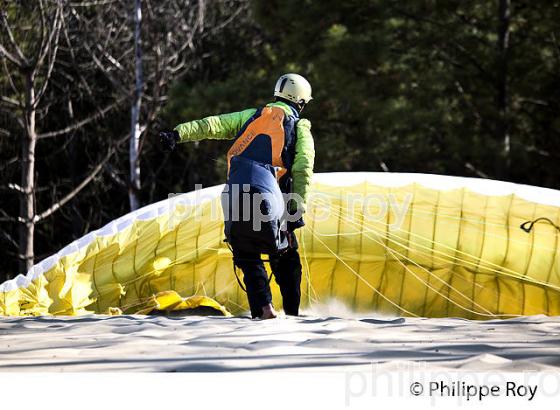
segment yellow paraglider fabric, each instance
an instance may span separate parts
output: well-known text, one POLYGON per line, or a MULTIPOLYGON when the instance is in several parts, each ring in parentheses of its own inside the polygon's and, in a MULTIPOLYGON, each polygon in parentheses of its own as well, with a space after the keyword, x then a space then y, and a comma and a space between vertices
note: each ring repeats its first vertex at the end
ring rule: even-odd
MULTIPOLYGON (((356 178, 350 173, 338 177, 340 184, 329 182, 329 178, 316 179, 306 215, 306 225, 298 234, 303 265, 302 306, 337 299, 356 311, 372 311, 409 316, 458 317, 481 319, 537 314, 560 315, 560 266, 558 232, 552 224, 539 223, 528 233, 519 228, 522 223, 544 216, 560 224, 560 207, 517 195, 513 192, 476 193, 477 181, 462 185, 450 177, 437 176, 443 181, 455 181, 450 187, 439 187, 437 182, 427 187, 413 179, 407 184, 376 183, 376 178, 356 178)), ((246 296, 238 285, 234 274, 230 251, 223 241, 223 224, 219 196, 221 186, 202 190, 204 198, 193 200, 194 192, 160 203, 122 218, 71 245, 23 277, 0 288, 0 315, 79 315, 89 313, 117 314, 147 313, 155 309, 170 310, 209 306, 225 314, 242 312, 247 309, 246 296)), ((282 306, 279 291, 272 281, 275 306, 282 306)), ((548 190, 552 196, 560 197, 560 193, 548 190)))

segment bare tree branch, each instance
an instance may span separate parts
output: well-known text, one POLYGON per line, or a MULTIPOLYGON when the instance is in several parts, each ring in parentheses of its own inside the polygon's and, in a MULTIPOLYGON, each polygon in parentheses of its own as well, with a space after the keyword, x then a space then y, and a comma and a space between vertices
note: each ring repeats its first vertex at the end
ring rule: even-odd
POLYGON ((33 222, 36 223, 48 217, 58 210, 72 199, 96 177, 116 151, 116 147, 128 139, 128 134, 126 137, 121 139, 109 149, 106 155, 90 173, 87 177, 84 178, 80 184, 79 184, 70 192, 61 199, 39 214, 35 215, 33 222))
POLYGON ((66 134, 72 131, 74 131, 84 126, 85 125, 103 117, 105 114, 113 109, 123 102, 127 96, 123 96, 116 101, 110 104, 102 109, 96 113, 84 119, 59 130, 43 133, 38 136, 39 139, 50 138, 66 134))
POLYGON ((1 164, 0 165, 0 170, 2 170, 9 166, 10 165, 17 162, 19 159, 19 157, 17 155, 16 157, 10 158, 10 159, 5 161, 1 164))
POLYGON ((8 80, 8 82, 13 92, 17 95, 21 94, 19 92, 19 91, 15 85, 13 78, 10 71, 7 66, 5 58, 2 58, 2 63, 4 70, 5 73, 8 80))
POLYGON ((5 222, 16 222, 20 223, 24 222, 23 218, 19 217, 14 217, 10 216, 7 212, 2 209, 0 209, 0 215, 2 215, 2 218, 1 216, 0 221, 5 222))
MULTIPOLYGON (((51 78, 53 68, 55 63, 58 50, 59 46, 59 39, 62 22, 62 12, 59 6, 57 13, 55 25, 55 32, 56 32, 54 40, 50 38, 46 48, 47 51, 44 55, 49 54, 51 55, 47 71, 41 88, 37 93, 35 99, 35 108, 38 105, 48 86, 49 82, 51 78), (51 41, 55 44, 51 46, 51 41)), ((38 63, 38 67, 42 63, 41 59, 38 63)))
POLYGON ((18 101, 3 95, 1 96, 0 97, 1 101, 7 104, 11 105, 15 107, 21 107, 21 105, 18 101))
MULTIPOLYGON (((15 64, 19 66, 27 65, 28 61, 17 44, 15 40, 6 17, 6 13, 2 11, 0 14, 3 26, 4 26, 7 33, 9 41, 12 46, 16 51, 18 58, 16 59, 12 55, 11 59, 17 60, 18 63, 11 61, 15 64)), ((4 50, 4 48, 0 43, 0 51, 4 50)), ((10 58, 10 54, 5 51, 8 58, 10 58)))
POLYGON ((478 169, 471 163, 470 162, 466 162, 465 164, 465 168, 466 168, 481 178, 488 179, 490 178, 489 175, 478 169))
POLYGON ((103 168, 103 164, 110 158, 111 152, 101 163, 97 165, 91 173, 73 190, 60 200, 52 205, 51 207, 39 214, 34 216, 33 222, 36 223, 46 218, 55 212, 63 206, 69 201, 73 198, 86 186, 94 179, 101 170, 103 168))
POLYGON ((48 39, 42 46, 39 50, 34 67, 34 71, 37 71, 42 65, 45 59, 48 54, 53 54, 53 60, 56 59, 56 53, 58 49, 58 40, 60 31, 61 21, 61 17, 62 11, 60 3, 54 16, 53 26, 48 37, 48 39))
POLYGON ((46 32, 45 34, 47 24, 46 20, 45 11, 43 3, 43 0, 39 0, 38 5, 40 13, 40 31, 39 29, 40 34, 40 38, 39 45, 40 43, 39 52, 44 48, 46 44, 45 41, 46 36, 47 38, 46 32))
MULTIPOLYGON (((102 48, 99 44, 97 44, 97 48, 101 53, 113 66, 119 70, 124 72, 126 71, 125 69, 116 58, 113 57, 107 50, 102 48)), ((121 58, 125 55, 130 53, 133 48, 132 47, 127 51, 125 51, 121 57, 121 58)))
POLYGON ((104 169, 107 173, 110 178, 118 185, 124 188, 128 189, 128 184, 121 178, 110 164, 105 164, 104 169))
POLYGON ((8 183, 7 187, 12 190, 22 193, 24 193, 24 189, 19 185, 14 183, 8 183))
MULTIPOLYGON (((0 230, 0 235, 4 237, 5 240, 9 243, 16 249, 18 249, 18 245, 17 243, 11 235, 8 234, 10 233, 3 231, 5 230, 0 230)), ((0 220, 2 219, 1 217, 0 220)))
POLYGON ((24 63, 7 51, 4 46, 0 43, 0 57, 2 58, 6 58, 11 62, 18 67, 22 67, 24 63))
POLYGON ((111 4, 116 2, 119 0, 100 0, 96 1, 86 1, 78 3, 74 2, 71 2, 70 5, 72 7, 84 7, 99 6, 111 4))

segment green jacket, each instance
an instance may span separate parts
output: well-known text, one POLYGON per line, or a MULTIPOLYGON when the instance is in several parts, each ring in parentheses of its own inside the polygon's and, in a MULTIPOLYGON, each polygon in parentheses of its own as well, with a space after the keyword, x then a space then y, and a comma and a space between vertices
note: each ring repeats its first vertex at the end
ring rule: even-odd
MULTIPOLYGON (((254 109, 248 109, 243 111, 207 117, 203 119, 187 122, 179 125, 175 128, 178 132, 181 139, 180 143, 208 139, 229 140, 234 139, 244 124, 258 110, 254 109)), ((308 195, 310 183, 313 172, 315 153, 310 121, 306 119, 300 119, 297 123, 296 133, 295 156, 291 171, 293 182, 293 192, 301 196, 304 202, 302 205, 304 210, 308 195)), ((282 108, 288 114, 292 114, 291 108, 286 104, 282 102, 267 103, 267 106, 276 106, 282 108)))

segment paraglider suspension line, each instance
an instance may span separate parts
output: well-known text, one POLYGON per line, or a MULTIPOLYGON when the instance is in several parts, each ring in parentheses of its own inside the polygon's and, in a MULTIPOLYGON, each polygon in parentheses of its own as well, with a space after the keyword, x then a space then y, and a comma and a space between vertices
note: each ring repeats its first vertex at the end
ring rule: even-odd
POLYGON ((544 217, 540 217, 532 221, 527 221, 521 224, 520 227, 523 230, 528 233, 530 233, 533 227, 537 222, 542 221, 547 222, 558 230, 560 231, 560 227, 553 222, 553 221, 548 218, 544 217))
MULTIPOLYGON (((237 281, 242 290, 246 293, 248 292, 240 279, 238 274, 237 273, 237 265, 235 264, 235 260, 233 260, 233 271, 237 281)), ((272 277, 274 273, 272 272, 268 278, 268 284, 270 284, 272 277)), ((228 246, 233 255, 233 250, 231 246, 226 242, 228 246)), ((270 262, 269 258, 268 260, 263 260, 263 262, 270 262)), ((240 259, 243 260, 245 259, 240 259)))

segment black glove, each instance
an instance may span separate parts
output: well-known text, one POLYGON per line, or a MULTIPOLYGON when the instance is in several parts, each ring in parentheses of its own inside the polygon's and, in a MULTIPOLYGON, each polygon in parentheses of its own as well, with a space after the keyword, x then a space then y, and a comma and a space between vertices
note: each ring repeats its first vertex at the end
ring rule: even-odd
POLYGON ((305 223, 302 217, 295 221, 287 221, 287 230, 288 232, 292 232, 301 227, 305 226, 305 223))
POLYGON ((160 142, 162 146, 165 151, 172 151, 175 149, 176 145, 180 140, 180 138, 179 133, 175 130, 171 130, 173 131, 161 131, 159 134, 160 138, 160 142))

